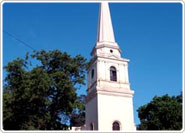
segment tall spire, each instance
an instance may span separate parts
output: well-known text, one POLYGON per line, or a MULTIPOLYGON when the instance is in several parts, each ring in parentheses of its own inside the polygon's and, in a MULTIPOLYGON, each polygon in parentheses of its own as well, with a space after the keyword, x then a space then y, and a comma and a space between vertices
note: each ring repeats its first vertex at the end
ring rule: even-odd
POLYGON ((115 40, 113 30, 111 19, 109 8, 108 2, 102 2, 100 5, 99 14, 98 27, 97 42, 113 42, 114 44, 115 40))
MULTIPOLYGON (((102 2, 100 3, 99 16, 98 24, 97 35, 97 40, 96 44, 93 49, 91 53, 92 56, 106 55, 110 54, 106 52, 108 50, 101 50, 103 49, 110 48, 112 52, 113 49, 119 52, 114 52, 114 56, 115 55, 120 57, 121 50, 118 45, 115 41, 113 29, 111 18, 108 2, 102 2), (97 52, 100 50, 102 52, 97 52)), ((110 53, 112 53, 113 56, 113 52, 110 53)))

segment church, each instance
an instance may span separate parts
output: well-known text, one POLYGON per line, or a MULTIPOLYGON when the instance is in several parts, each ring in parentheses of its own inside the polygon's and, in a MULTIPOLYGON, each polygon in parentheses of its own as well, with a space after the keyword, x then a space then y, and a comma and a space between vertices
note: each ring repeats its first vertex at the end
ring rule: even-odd
POLYGON ((101 2, 99 9, 99 16, 97 34, 97 40, 95 45, 91 52, 92 60, 91 58, 91 63, 88 69, 88 83, 86 100, 85 101, 86 111, 85 130, 111 131, 113 130, 128 131, 137 131, 134 123, 133 104, 133 99, 134 91, 130 87, 128 69, 128 65, 129 59, 121 58, 121 50, 118 44, 116 43, 113 30, 109 6, 107 2, 101 2))

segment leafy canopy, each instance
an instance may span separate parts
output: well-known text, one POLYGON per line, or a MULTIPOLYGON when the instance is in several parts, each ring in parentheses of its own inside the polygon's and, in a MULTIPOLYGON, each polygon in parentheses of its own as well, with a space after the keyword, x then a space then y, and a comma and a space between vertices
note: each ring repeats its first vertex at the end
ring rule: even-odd
POLYGON ((176 97, 174 96, 171 97, 167 95, 167 94, 161 97, 155 96, 152 100, 152 101, 147 104, 142 106, 138 108, 138 115, 140 119, 141 124, 138 126, 138 130, 181 130, 182 128, 182 93, 176 97))
POLYGON ((80 85, 84 85, 84 82, 87 64, 86 59, 79 55, 72 57, 65 52, 63 53, 57 50, 47 51, 42 50, 40 51, 35 51, 32 55, 27 54, 25 59, 18 58, 8 63, 9 64, 3 68, 7 71, 7 74, 4 82, 3 93, 3 128, 6 130, 46 130, 68 129, 70 125, 70 119, 72 119, 72 113, 79 114, 82 109, 83 111, 83 104, 80 99, 77 95, 76 91, 80 85), (34 63, 38 64, 34 66, 31 65, 34 63), (36 60, 35 62, 32 60, 36 60))

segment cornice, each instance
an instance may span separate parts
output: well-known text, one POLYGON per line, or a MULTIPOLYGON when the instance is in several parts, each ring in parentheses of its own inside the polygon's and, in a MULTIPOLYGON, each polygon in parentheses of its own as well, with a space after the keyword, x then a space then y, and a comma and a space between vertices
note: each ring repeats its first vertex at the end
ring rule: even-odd
POLYGON ((94 57, 90 60, 90 64, 88 68, 87 69, 88 72, 89 70, 91 67, 91 65, 92 67, 97 59, 97 56, 96 56, 94 57))
POLYGON ((94 89, 89 93, 88 93, 85 99, 85 104, 86 104, 97 95, 97 91, 98 90, 94 89))
POLYGON ((90 87, 87 88, 87 92, 88 91, 92 88, 93 88, 94 85, 97 85, 97 80, 95 80, 90 87))
POLYGON ((120 53, 121 55, 122 52, 120 48, 116 42, 112 43, 114 42, 97 42, 93 48, 91 52, 91 57, 95 51, 96 50, 98 49, 107 47, 108 48, 117 49, 120 53), (113 44, 115 45, 112 45, 113 44))
POLYGON ((128 62, 127 63, 131 60, 124 58, 118 58, 116 59, 108 57, 102 56, 96 56, 99 58, 107 59, 112 60, 124 62, 128 62))
POLYGON ((130 63, 129 62, 130 60, 125 58, 121 58, 117 59, 119 58, 115 59, 109 57, 101 56, 96 56, 91 59, 91 64, 87 69, 88 72, 89 70, 93 64, 97 61, 103 61, 101 60, 97 60, 100 59, 105 59, 117 61, 130 63))
POLYGON ((127 97, 132 98, 134 94, 134 91, 132 90, 128 90, 118 89, 120 90, 116 89, 108 89, 110 90, 101 88, 95 88, 97 89, 93 89, 89 94, 87 94, 85 101, 85 103, 87 103, 96 96, 98 95, 96 94, 99 94, 109 96, 114 96, 127 97))

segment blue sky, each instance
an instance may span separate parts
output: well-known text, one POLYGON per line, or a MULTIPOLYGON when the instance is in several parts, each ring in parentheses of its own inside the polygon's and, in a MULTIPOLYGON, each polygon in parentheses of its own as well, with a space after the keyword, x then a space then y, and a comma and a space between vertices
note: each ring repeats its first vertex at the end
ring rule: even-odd
MULTIPOLYGON (((129 68, 129 80, 130 78, 131 89, 135 91, 134 100, 134 111, 135 123, 138 124, 139 122, 138 116, 136 111, 138 107, 147 103, 156 95, 159 96, 166 94, 173 95, 179 95, 182 89, 182 5, 179 3, 111 3, 110 6, 112 20, 116 41, 122 50, 122 57, 130 59, 129 68)), ((40 49, 51 50, 57 49, 67 52, 73 56, 80 54, 88 59, 91 58, 90 53, 96 42, 98 11, 99 7, 98 3, 5 3, 3 6, 3 29, 29 45, 36 50, 42 50, 40 49)), ((10 36, 4 32, 3 35, 3 66, 17 57, 24 57, 26 52, 32 52, 32 50, 10 36)), ((86 93, 86 86, 82 86, 81 90, 79 90, 80 95, 86 93)), ((4 70, 3 79, 6 74, 4 70)))

